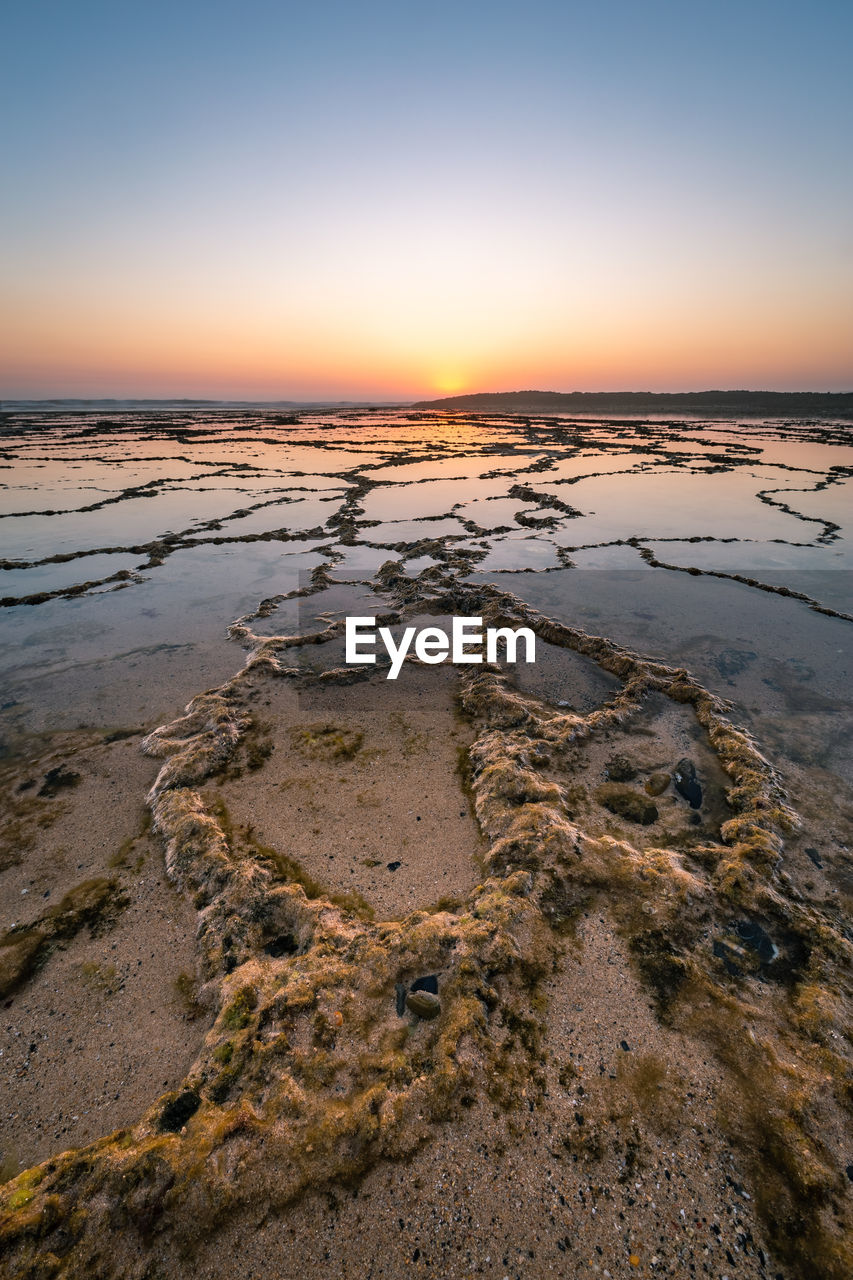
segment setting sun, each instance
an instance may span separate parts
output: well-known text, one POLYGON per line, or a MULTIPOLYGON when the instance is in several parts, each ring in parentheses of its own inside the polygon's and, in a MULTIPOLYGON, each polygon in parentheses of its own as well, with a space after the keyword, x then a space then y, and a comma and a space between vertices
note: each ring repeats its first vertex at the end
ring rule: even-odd
POLYGON ((432 385, 435 391, 445 394, 453 394, 467 390, 467 380, 461 375, 451 372, 438 374, 432 379, 432 385))
POLYGON ((534 14, 490 5, 487 22, 440 6, 411 21, 401 10, 333 4, 335 21, 265 5, 261 39, 239 9, 218 5, 216 23, 195 0, 171 19, 167 42, 143 10, 115 6, 110 24, 96 24, 59 5, 47 31, 36 6, 18 8, 4 85, 9 123, 2 222, 4 310, 0 322, 0 397, 127 397, 396 402, 485 390, 686 390, 712 387, 847 390, 853 380, 847 41, 803 14, 787 24, 740 19, 734 44, 727 23, 683 12, 677 23, 649 22, 644 8, 620 3, 620 22, 571 6, 536 4, 534 14))

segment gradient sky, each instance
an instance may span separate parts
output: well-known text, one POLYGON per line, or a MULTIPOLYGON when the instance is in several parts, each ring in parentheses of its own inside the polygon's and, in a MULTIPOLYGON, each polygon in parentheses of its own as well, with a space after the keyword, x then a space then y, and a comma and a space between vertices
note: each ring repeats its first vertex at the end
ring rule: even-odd
POLYGON ((2 125, 0 396, 182 396, 239 398, 406 398, 468 389, 853 389, 853 4, 610 0, 552 3, 281 2, 31 0, 5 9, 0 46, 2 125))

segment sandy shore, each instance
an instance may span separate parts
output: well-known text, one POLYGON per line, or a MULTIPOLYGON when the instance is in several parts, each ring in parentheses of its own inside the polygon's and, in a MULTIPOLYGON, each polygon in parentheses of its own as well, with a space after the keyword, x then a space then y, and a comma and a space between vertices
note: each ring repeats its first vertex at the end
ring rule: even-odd
MULTIPOLYGON (((500 676, 409 664, 399 682, 292 668, 293 641, 257 636, 247 667, 145 743, 165 760, 148 800, 167 858, 138 801, 158 773, 136 736, 98 744, 70 738, 8 771, 6 783, 20 810, 13 833, 30 851, 3 875, 7 909, 24 901, 23 921, 6 936, 0 958, 21 955, 21 938, 40 938, 32 978, 8 979, 2 1062, 8 1075, 7 1162, 41 1161, 47 1186, 79 1183, 91 1228, 67 1258, 103 1274, 135 1275, 148 1254, 162 1274, 237 1275, 403 1275, 413 1269, 450 1277, 557 1274, 786 1275, 756 1209, 756 1179, 766 1158, 748 1099, 771 1059, 751 1060, 753 1047, 777 1045, 803 1083, 819 1059, 792 1039, 790 981, 811 1031, 830 1024, 803 1003, 804 934, 768 919, 764 959, 703 886, 701 865, 720 867, 732 773, 779 805, 781 792, 748 740, 726 727, 710 696, 675 673, 547 623, 548 643, 575 646, 567 690, 585 709, 554 710, 500 676), (99 1218, 110 1209, 121 1168, 141 1168, 151 1186, 104 1256, 99 1218), (210 1168, 222 1189, 192 1210, 193 1191, 173 1192, 184 1158, 210 1168), (599 669, 620 673, 619 692, 590 710, 583 665, 595 690, 599 669), (407 1004, 415 977, 431 982, 437 1019, 407 1004), (702 786, 695 806, 673 784, 688 757, 702 786), (100 886, 83 910, 72 911, 81 886, 100 886), (659 690, 631 693, 632 673, 659 690), (279 1189, 274 1171, 297 1156, 279 1189)), ((823 1108, 823 1152, 844 1160, 840 1115, 823 1108)), ((756 920, 741 871, 726 871, 741 915, 756 920)), ((765 827, 741 829, 742 859, 765 847, 765 827)), ((56 1250, 35 1244, 16 1254, 24 1274, 56 1250)))
MULTIPOLYGON (((244 1211, 199 1246, 193 1270, 202 1276, 327 1275, 395 1277, 414 1272, 452 1277, 623 1274, 685 1275, 693 1262, 700 1274, 765 1275, 767 1254, 741 1164, 717 1124, 721 1071, 689 1038, 660 1024, 654 1002, 639 984, 620 931, 601 908, 581 912, 562 940, 535 1001, 543 1029, 530 1079, 498 1108, 473 1095, 455 1118, 437 1123, 430 1141, 400 1164, 380 1162, 356 1188, 333 1182, 280 1213, 244 1211)), ((211 1017, 192 1003, 195 983, 194 913, 166 881, 160 850, 137 801, 157 773, 135 739, 76 748, 72 758, 81 778, 36 805, 37 852, 4 877, 7 912, 18 896, 27 919, 81 882, 114 881, 116 898, 103 919, 60 941, 29 982, 5 1001, 2 1049, 7 1097, 16 1101, 3 1123, 6 1160, 26 1167, 127 1125, 189 1073, 211 1017)), ((224 772, 209 798, 235 834, 251 827, 250 841, 282 851, 330 894, 362 901, 386 919, 429 906, 441 897, 464 900, 480 879, 484 848, 456 767, 458 751, 471 745, 472 727, 455 712, 453 672, 409 668, 400 681, 297 691, 281 682, 251 701, 261 727, 263 766, 224 772)), ((661 736, 607 735, 584 762, 590 777, 606 778, 606 764, 634 745, 633 760, 651 772, 690 746, 679 709, 661 736)), ((53 752, 27 763, 44 778, 68 756, 53 752)), ((672 793, 658 802, 678 823, 679 799, 672 793)), ((599 809, 601 829, 619 828, 612 815, 599 809)), ((20 793, 17 772, 6 783, 20 793)))
POLYGON ((82 1146, 135 1119, 151 1100, 180 1083, 197 1053, 205 1022, 187 1002, 195 986, 194 911, 167 883, 159 843, 150 836, 143 797, 157 769, 139 753, 139 738, 92 746, 79 736, 5 771, 4 784, 12 805, 27 802, 29 810, 8 822, 2 846, 5 861, 16 860, 1 877, 3 919, 18 927, 44 920, 45 941, 28 978, 4 992, 0 1045, 0 1078, 5 1088, 2 1121, 4 1170, 7 1177, 71 1146, 82 1146), (38 795, 55 770, 70 781, 50 795, 38 795), (81 911, 62 909, 81 889, 92 888, 81 911))
MULTIPOLYGON (((372 438, 370 462, 346 457, 326 533, 340 548, 297 588, 264 598, 229 628, 207 597, 193 628, 177 609, 180 578, 149 608, 163 646, 136 646, 130 588, 106 613, 113 639, 77 613, 77 631, 49 634, 34 622, 31 653, 54 655, 13 671, 0 773, 0 1275, 37 1278, 665 1276, 845 1280, 851 1268, 849 701, 843 696, 847 618, 702 568, 577 579, 563 556, 530 573, 538 548, 579 517, 538 472, 564 464, 530 460, 499 433, 484 467, 481 506, 516 488, 515 530, 499 532, 488 555, 517 556, 520 568, 492 581, 485 564, 485 525, 466 527, 466 545, 431 526, 458 520, 441 507, 411 518, 405 482, 399 489, 374 482, 394 451, 372 438), (406 664, 397 682, 380 670, 342 669, 342 616, 371 603, 394 626, 465 615, 536 630, 540 662, 519 670, 406 664), (335 583, 333 559, 376 555, 357 583, 335 583)), ((444 476, 466 502, 467 437, 423 458, 423 495, 444 476)), ((143 545, 151 563, 196 554, 193 532, 143 545)), ((60 594, 14 615, 23 645, 30 616, 78 609, 60 594)), ((827 543, 838 531, 829 515, 813 519, 827 543)), ((204 521, 199 536, 210 549, 219 525, 204 521)), ((798 521, 774 502, 772 521, 798 521)))
POLYGON ((651 1003, 638 984, 623 943, 606 916, 586 912, 543 989, 548 1002, 540 1081, 509 1113, 478 1101, 457 1120, 439 1126, 431 1143, 403 1165, 380 1165, 356 1188, 332 1186, 281 1217, 242 1217, 198 1253, 199 1276, 222 1277, 224 1256, 233 1275, 253 1280, 270 1273, 283 1277, 336 1275, 391 1280, 407 1275, 510 1277, 660 1275, 766 1276, 774 1274, 737 1156, 722 1138, 716 1118, 721 1080, 713 1065, 683 1037, 660 1026, 651 1003))

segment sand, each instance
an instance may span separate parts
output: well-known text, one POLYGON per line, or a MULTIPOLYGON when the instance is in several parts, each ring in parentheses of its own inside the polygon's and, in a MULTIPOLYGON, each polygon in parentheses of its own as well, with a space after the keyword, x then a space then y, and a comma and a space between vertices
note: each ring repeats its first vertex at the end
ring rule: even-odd
POLYGON ((712 1064, 679 1036, 662 1029, 635 978, 624 946, 606 917, 586 912, 547 983, 548 1023, 543 1093, 522 1097, 510 1116, 479 1101, 455 1123, 440 1125, 431 1144, 403 1166, 384 1165, 370 1172, 358 1188, 334 1186, 303 1201, 298 1210, 280 1217, 245 1215, 198 1253, 198 1275, 219 1278, 225 1255, 232 1275, 254 1280, 267 1274, 391 1278, 408 1275, 508 1277, 658 1275, 697 1275, 764 1276, 769 1260, 735 1153, 721 1139, 714 1110, 719 1100, 719 1076, 712 1064), (604 1150, 591 1156, 584 1131, 601 1120, 604 1150))
POLYGON ((162 1092, 179 1084, 197 1055, 206 1017, 187 1003, 195 984, 194 914, 168 884, 158 843, 145 831, 147 814, 140 801, 156 770, 139 752, 139 737, 111 744, 78 745, 27 759, 25 767, 8 770, 3 782, 13 795, 21 797, 20 784, 37 779, 23 794, 36 793, 50 769, 67 768, 69 756, 81 780, 49 797, 35 798, 32 813, 17 821, 15 837, 4 841, 6 857, 21 857, 1 878, 3 918, 12 924, 29 925, 82 883, 114 883, 111 907, 90 926, 84 921, 45 950, 31 979, 4 992, 0 1030, 0 1077, 3 1081, 2 1123, 4 1168, 7 1177, 72 1146, 81 1146, 131 1121, 162 1092))
MULTIPOLYGON (((845 596, 826 580, 796 599, 782 581, 708 567, 653 569, 657 541, 600 536, 593 551, 630 555, 632 569, 577 577, 571 531, 592 515, 616 534, 626 511, 573 513, 585 472, 660 468, 660 495, 678 512, 671 465, 712 477, 727 466, 767 487, 744 441, 778 441, 772 430, 612 429, 441 419, 389 490, 380 477, 423 432, 424 414, 348 426, 345 413, 288 438, 273 426, 262 468, 245 437, 195 422, 180 428, 187 469, 222 466, 230 484, 254 467, 266 496, 242 500, 260 529, 228 544, 248 578, 229 580, 217 558, 228 517, 212 515, 168 539, 149 518, 136 543, 140 579, 91 585, 81 597, 62 584, 8 611, 19 650, 7 665, 0 843, 2 1156, 0 1275, 80 1277, 499 1276, 844 1277, 850 1267, 850 737, 845 596), (426 667, 410 660, 395 683, 381 670, 343 670, 341 617, 371 603, 394 626, 472 615, 535 628, 541 657, 534 669, 426 667), (319 527, 286 531, 286 505, 337 478, 337 493, 319 527), (515 528, 466 522, 464 499, 498 506, 515 487, 515 528), (289 450, 288 500, 268 496, 280 449, 289 450), (286 591, 252 573, 293 555, 286 591), (695 806, 677 783, 688 762, 702 790, 695 806), (361 582, 336 585, 345 556, 361 582), (177 574, 181 555, 196 562, 200 577, 177 574), (65 634, 38 619, 73 618, 65 634), (482 572, 490 556, 506 573, 482 572)), ((814 523, 812 550, 835 554, 840 525, 773 503, 766 522, 814 523)), ((27 449, 80 447, 61 422, 50 445, 32 429, 27 449)), ((98 467, 122 441, 105 428, 98 467)), ((155 448, 175 451, 165 423, 155 448)), ((808 425, 797 441, 819 449, 808 425)))

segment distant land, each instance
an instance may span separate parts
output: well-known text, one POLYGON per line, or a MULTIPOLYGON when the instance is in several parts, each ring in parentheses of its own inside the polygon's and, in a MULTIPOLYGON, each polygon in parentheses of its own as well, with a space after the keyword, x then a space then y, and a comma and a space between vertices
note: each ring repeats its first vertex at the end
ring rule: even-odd
POLYGON ((328 409, 368 409, 377 410, 406 408, 466 412, 523 414, 573 414, 599 417, 604 416, 664 414, 720 418, 744 416, 783 418, 823 418, 853 422, 853 392, 790 392, 742 390, 683 392, 570 392, 522 390, 510 392, 480 392, 419 401, 339 400, 224 400, 193 398, 100 398, 0 399, 0 414, 28 412, 53 413, 200 412, 209 411, 267 411, 292 412, 328 409))
POLYGON ((415 408, 469 412, 546 413, 571 413, 596 415, 654 413, 688 413, 693 415, 723 417, 746 415, 751 416, 853 418, 853 392, 787 392, 738 390, 722 391, 715 390, 681 393, 637 392, 567 392, 525 390, 512 392, 467 394, 416 402, 415 408))

